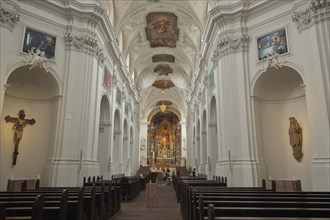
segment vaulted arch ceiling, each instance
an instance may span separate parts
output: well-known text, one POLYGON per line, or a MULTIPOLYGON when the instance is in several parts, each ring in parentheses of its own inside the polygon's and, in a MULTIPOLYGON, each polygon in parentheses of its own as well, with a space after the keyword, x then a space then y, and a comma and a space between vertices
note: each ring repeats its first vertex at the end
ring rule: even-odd
POLYGON ((162 98, 160 88, 152 86, 155 81, 164 80, 171 80, 174 86, 166 90, 167 98, 179 111, 185 112, 185 89, 189 87, 195 65, 201 42, 200 38, 206 21, 207 5, 207 0, 178 0, 174 1, 170 0, 125 0, 117 1, 113 1, 114 25, 115 32, 120 39, 123 56, 126 60, 129 60, 129 73, 134 75, 136 87, 140 94, 141 100, 141 108, 146 112, 150 112, 162 98))

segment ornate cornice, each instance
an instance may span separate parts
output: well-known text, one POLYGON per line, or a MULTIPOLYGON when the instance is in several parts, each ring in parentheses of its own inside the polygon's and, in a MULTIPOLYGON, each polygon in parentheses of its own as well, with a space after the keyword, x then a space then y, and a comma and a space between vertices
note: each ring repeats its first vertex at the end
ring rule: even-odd
POLYGON ((304 10, 300 11, 297 10, 298 6, 295 4, 293 7, 293 11, 292 20, 295 24, 299 32, 303 31, 308 29, 314 25, 318 16, 324 13, 330 14, 330 1, 328 0, 311 0, 308 2, 308 6, 304 10))
POLYGON ((212 55, 211 60, 213 63, 217 63, 220 58, 221 57, 226 55, 229 54, 240 52, 247 48, 248 46, 248 35, 244 34, 243 35, 237 38, 223 37, 221 39, 221 36, 217 42, 217 43, 216 47, 212 55))
POLYGON ((78 37, 80 36, 75 36, 71 33, 67 33, 65 36, 65 39, 67 43, 74 45, 77 49, 81 49, 82 47, 92 49, 97 49, 97 39, 88 36, 78 37))
POLYGON ((20 17, 17 12, 13 12, 5 10, 4 8, 0 6, 0 22, 5 25, 11 29, 13 28, 16 23, 20 21, 20 17))
POLYGON ((80 36, 75 36, 71 33, 66 33, 65 36, 65 40, 68 46, 75 46, 78 50, 84 48, 84 49, 88 49, 94 52, 95 56, 96 56, 100 63, 104 63, 106 59, 104 52, 104 50, 99 46, 98 41, 97 39, 89 36, 85 36, 79 37, 80 36))

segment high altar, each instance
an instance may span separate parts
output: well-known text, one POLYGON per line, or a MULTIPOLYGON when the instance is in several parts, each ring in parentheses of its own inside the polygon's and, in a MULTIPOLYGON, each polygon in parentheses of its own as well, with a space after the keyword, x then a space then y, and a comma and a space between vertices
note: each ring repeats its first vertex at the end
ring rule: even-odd
POLYGON ((156 115, 151 122, 148 127, 148 158, 147 160, 149 165, 162 168, 169 167, 175 165, 180 165, 181 161, 181 127, 178 117, 174 114, 166 113, 170 115, 156 115), (162 118, 162 120, 158 119, 162 118))

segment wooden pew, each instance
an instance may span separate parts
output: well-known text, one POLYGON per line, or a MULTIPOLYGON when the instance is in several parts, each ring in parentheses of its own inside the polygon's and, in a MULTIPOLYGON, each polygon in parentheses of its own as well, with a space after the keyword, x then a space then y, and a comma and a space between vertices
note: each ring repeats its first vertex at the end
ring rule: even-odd
POLYGON ((174 176, 173 179, 173 184, 174 190, 176 194, 177 201, 180 201, 179 197, 180 195, 180 186, 181 182, 179 181, 188 180, 206 180, 206 177, 199 177, 183 176, 174 176))
POLYGON ((112 181, 117 183, 120 184, 121 195, 121 199, 124 200, 132 201, 134 199, 140 194, 141 188, 141 180, 140 176, 121 176, 117 177, 113 177, 112 181))
POLYGON ((325 194, 324 192, 301 192, 303 193, 291 192, 280 193, 270 190, 264 190, 264 187, 233 187, 235 188, 227 187, 217 187, 189 186, 189 193, 186 193, 185 201, 181 201, 181 209, 184 219, 193 219, 193 216, 196 216, 196 211, 198 204, 196 205, 197 199, 192 197, 192 188, 197 195, 206 195, 212 197, 216 197, 221 195, 221 199, 225 199, 223 196, 227 196, 226 199, 232 200, 236 196, 240 195, 243 200, 250 199, 249 197, 254 196, 256 200, 266 200, 267 198, 280 201, 282 196, 282 199, 293 199, 296 197, 301 200, 303 199, 310 202, 329 202, 330 193, 325 194), (194 212, 195 214, 190 214, 194 212))
MULTIPOLYGON (((51 212, 53 216, 57 215, 55 210, 58 209, 61 213, 59 219, 72 219, 83 220, 83 209, 84 203, 89 204, 91 199, 91 194, 87 195, 84 195, 83 188, 78 188, 81 190, 77 191, 71 192, 67 190, 57 191, 54 190, 50 191, 38 191, 12 192, 0 192, 0 203, 5 203, 6 207, 14 209, 19 207, 30 206, 33 202, 34 198, 38 196, 38 195, 42 195, 44 202, 44 207, 45 213, 51 212)), ((90 212, 85 210, 84 210, 84 212, 90 212)))
POLYGON ((208 205, 213 204, 215 216, 230 216, 235 217, 239 216, 254 217, 269 217, 273 216, 282 217, 330 217, 330 195, 328 198, 320 197, 318 201, 310 201, 308 196, 302 196, 298 197, 287 195, 270 197, 267 194, 263 197, 259 196, 253 197, 253 196, 242 198, 238 193, 236 197, 232 194, 231 198, 212 196, 212 199, 205 200, 205 196, 201 195, 199 197, 199 206, 194 215, 194 219, 204 219, 207 215, 208 205), (272 201, 275 197, 278 201, 272 201))
POLYGON ((93 185, 99 186, 100 187, 103 183, 105 186, 105 209, 106 209, 104 214, 106 219, 113 218, 119 214, 121 210, 121 198, 120 183, 110 180, 99 180, 101 181, 89 182, 84 182, 85 187, 93 185))
POLYGON ((10 217, 10 219, 24 219, 41 220, 45 220, 48 218, 45 218, 44 213, 44 201, 42 195, 38 195, 35 199, 33 203, 27 204, 26 203, 24 207, 6 207, 7 203, 0 203, 0 220, 4 220, 8 217, 10 217))
MULTIPOLYGON (((206 195, 208 194, 213 195, 217 193, 235 192, 244 193, 261 192, 259 191, 263 192, 266 190, 262 187, 227 187, 219 186, 221 187, 216 186, 208 187, 203 186, 199 186, 193 185, 195 186, 190 186, 188 187, 188 191, 182 201, 181 208, 184 217, 187 217, 187 219, 192 219, 192 214, 196 212, 195 208, 199 205, 196 198, 200 195, 206 195)), ((269 191, 272 192, 274 191, 269 191)))
POLYGON ((202 180, 196 179, 198 180, 190 179, 184 179, 186 180, 181 180, 178 182, 179 186, 179 194, 180 196, 178 198, 180 202, 180 208, 184 219, 188 217, 186 216, 189 216, 189 210, 188 212, 189 206, 188 208, 189 204, 188 203, 189 199, 187 199, 189 196, 189 187, 194 186, 198 186, 209 187, 213 186, 214 187, 226 187, 226 183, 210 180, 202 180))
MULTIPOLYGON (((208 217, 203 219, 214 220, 300 220, 303 218, 289 217, 240 217, 242 216, 236 217, 231 217, 225 216, 221 217, 215 216, 214 207, 214 205, 213 204, 209 204, 208 209, 208 217)), ((305 217, 302 219, 307 220, 327 220, 330 218, 311 218, 305 217)))

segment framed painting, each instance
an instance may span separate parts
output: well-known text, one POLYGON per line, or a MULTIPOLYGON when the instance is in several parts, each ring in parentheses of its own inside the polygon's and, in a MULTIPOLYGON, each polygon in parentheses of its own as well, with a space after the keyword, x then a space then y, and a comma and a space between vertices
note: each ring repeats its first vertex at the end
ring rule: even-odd
POLYGON ((208 85, 210 90, 214 88, 215 86, 214 81, 214 77, 215 67, 212 67, 209 74, 208 79, 208 85))
POLYGON ((282 54, 288 53, 289 52, 287 38, 286 28, 282 28, 273 32, 257 38, 258 56, 258 60, 261 61, 271 55, 275 53, 282 54))
POLYGON ((128 108, 129 105, 127 101, 125 101, 124 106, 124 110, 126 115, 128 115, 129 111, 129 106, 128 108))
POLYGON ((117 87, 116 96, 116 101, 120 106, 121 104, 121 92, 117 87))
POLYGON ((106 69, 104 72, 103 83, 103 85, 108 92, 111 93, 111 76, 110 72, 106 69))
POLYGON ((24 36, 23 47, 23 52, 27 52, 33 48, 36 50, 39 49, 39 50, 44 52, 46 58, 51 59, 55 57, 55 53, 56 37, 36 30, 26 27, 24 36))

